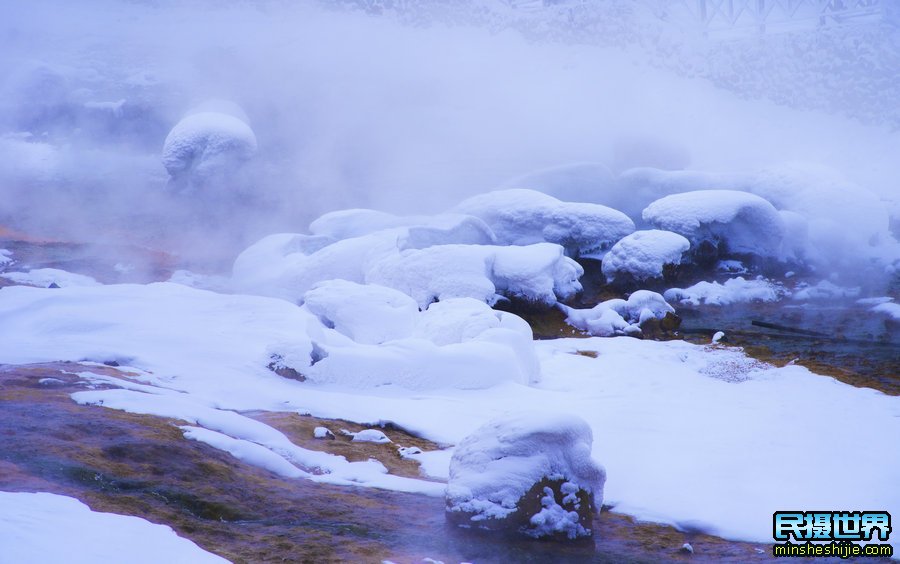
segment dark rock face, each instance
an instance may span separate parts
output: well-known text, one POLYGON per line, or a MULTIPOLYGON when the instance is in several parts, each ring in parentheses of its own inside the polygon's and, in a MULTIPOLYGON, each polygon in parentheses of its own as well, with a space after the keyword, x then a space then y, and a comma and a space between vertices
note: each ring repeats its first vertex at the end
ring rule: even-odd
POLYGON ((267 366, 267 368, 276 374, 282 377, 302 382, 306 380, 306 376, 295 369, 285 364, 284 359, 281 355, 275 354, 270 357, 270 362, 267 366))

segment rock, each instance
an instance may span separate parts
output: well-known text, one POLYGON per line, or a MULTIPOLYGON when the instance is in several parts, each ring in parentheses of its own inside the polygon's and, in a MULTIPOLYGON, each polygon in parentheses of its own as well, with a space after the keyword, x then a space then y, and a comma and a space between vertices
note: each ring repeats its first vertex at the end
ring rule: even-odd
POLYGON ((591 458, 592 431, 582 419, 570 415, 532 412, 513 415, 489 422, 461 442, 452 456, 446 499, 446 514, 449 521, 461 527, 520 533, 536 538, 541 537, 562 540, 591 536, 593 516, 601 505, 606 471, 591 458))
POLYGON ((279 354, 274 354, 270 356, 270 362, 267 366, 267 368, 276 374, 282 377, 295 380, 302 382, 306 380, 306 376, 299 372, 295 369, 285 364, 285 360, 283 356, 279 354))
POLYGON ((335 440, 336 438, 334 434, 328 429, 324 427, 319 426, 314 428, 314 436, 316 439, 329 440, 335 440))
POLYGON ((694 551, 692 545, 688 543, 684 543, 681 548, 680 552, 689 554, 693 554, 694 551))
POLYGON ((713 336, 711 341, 714 345, 720 342, 727 341, 725 333, 722 331, 717 331, 713 336))

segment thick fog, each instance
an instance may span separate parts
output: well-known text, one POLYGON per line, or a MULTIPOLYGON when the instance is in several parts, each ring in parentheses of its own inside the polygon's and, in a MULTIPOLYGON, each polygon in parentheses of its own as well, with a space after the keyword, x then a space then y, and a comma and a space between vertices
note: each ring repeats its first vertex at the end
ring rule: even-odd
POLYGON ((736 174, 789 165, 818 171, 883 206, 873 221, 884 223, 900 197, 900 126, 897 30, 894 15, 850 28, 800 31, 741 38, 702 37, 636 2, 601 2, 580 12, 561 3, 517 9, 502 0, 471 2, 180 2, 173 0, 28 0, 0 5, 0 226, 38 236, 86 241, 123 241, 190 254, 230 256, 263 234, 303 230, 320 213, 344 207, 370 207, 399 213, 438 212, 467 196, 495 188, 535 170, 574 163, 599 163, 615 174, 639 166, 736 174), (223 141, 223 162, 210 161, 208 175, 186 179, 171 171, 185 165, 171 145, 164 164, 164 146, 171 129, 188 115, 201 116, 183 127, 189 136, 210 124, 235 134, 223 141))

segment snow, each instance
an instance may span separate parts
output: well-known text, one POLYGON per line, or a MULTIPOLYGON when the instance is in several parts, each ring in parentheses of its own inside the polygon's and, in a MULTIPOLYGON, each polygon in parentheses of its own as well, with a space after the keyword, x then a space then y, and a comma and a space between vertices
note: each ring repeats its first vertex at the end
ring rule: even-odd
POLYGON ((317 426, 314 430, 314 438, 319 439, 323 439, 334 438, 334 434, 330 430, 325 427, 317 426))
MULTIPOLYGON (((208 434, 186 429, 190 436, 260 463, 282 464, 248 442, 261 446, 295 466, 304 479, 443 495, 444 484, 390 476, 379 463, 351 463, 332 455, 299 449, 273 429, 239 414, 256 410, 307 413, 317 417, 346 419, 370 426, 389 421, 427 439, 453 447, 492 419, 525 409, 572 414, 585 420, 594 434, 593 454, 608 470, 603 501, 619 512, 644 520, 684 526, 729 538, 759 542, 771 541, 771 507, 877 507, 900 513, 900 493, 895 486, 900 463, 896 451, 856 449, 853 474, 842 457, 820 457, 811 473, 808 453, 859 441, 859 420, 876 429, 885 445, 900 442, 900 400, 873 390, 848 386, 794 364, 778 368, 755 362, 735 348, 621 338, 564 339, 528 342, 540 367, 540 381, 529 383, 516 364, 520 351, 477 340, 441 346, 420 339, 400 345, 361 345, 322 324, 303 308, 278 299, 218 294, 162 282, 146 286, 120 285, 50 289, 11 287, 0 290, 0 363, 128 359, 119 376, 93 381, 123 388, 85 390, 74 395, 79 402, 180 419, 187 426, 208 429, 208 434), (360 362, 335 371, 328 383, 300 382, 279 377, 266 368, 273 350, 290 349, 311 360, 311 334, 329 356, 306 368, 314 378, 340 353, 334 343, 341 342, 360 362), (474 346, 471 362, 446 365, 443 349, 474 346), (806 433, 799 449, 793 433, 820 419, 827 413, 828 433, 806 433), (371 365, 383 371, 386 385, 373 386, 364 372, 371 365), (429 372, 403 374, 411 351, 429 372), (392 368, 380 358, 386 348, 400 359, 392 368), (391 383, 426 381, 418 390, 391 383), (328 468, 325 474, 308 474, 306 467, 328 468), (771 473, 771 460, 778 460, 778 473, 771 473), (493 372, 506 370, 506 376, 494 379, 493 372), (687 456, 686 448, 704 456, 687 456)), ((432 462, 426 474, 438 477, 448 469, 447 450, 413 455, 432 462)), ((460 316, 464 307, 441 303, 460 316)), ((499 313, 485 308, 474 320, 499 313)))
POLYGON ((369 442, 381 444, 393 442, 381 431, 376 429, 367 429, 354 433, 350 433, 352 436, 352 441, 357 442, 369 442))
POLYGON ((886 302, 874 306, 872 309, 873 312, 884 314, 896 321, 900 321, 900 304, 890 302, 886 302))
POLYGON ((853 298, 859 295, 860 291, 860 287, 845 287, 839 286, 828 280, 822 280, 813 285, 809 285, 805 283, 798 284, 796 290, 793 295, 793 299, 801 301, 830 299, 847 298, 853 298))
POLYGON ((58 269, 50 268, 42 268, 30 270, 26 272, 3 272, 0 276, 15 283, 45 288, 49 287, 52 283, 60 287, 83 286, 96 286, 101 284, 91 277, 58 269))
MULTIPOLYGON (((545 496, 541 498, 542 510, 530 518, 531 528, 524 531, 530 536, 537 538, 559 534, 563 534, 570 539, 591 535, 591 531, 584 528, 579 522, 579 517, 577 511, 568 511, 556 501, 554 493, 551 488, 545 487, 543 492, 545 496)), ((563 487, 568 486, 572 482, 566 482, 563 487)))
POLYGON ((602 271, 608 280, 613 280, 617 274, 629 274, 637 280, 663 277, 663 266, 668 264, 677 265, 681 263, 682 256, 690 247, 690 242, 684 237, 672 232, 657 230, 645 230, 632 233, 618 241, 602 259, 602 271))
POLYGON ((4 249, 0 248, 0 270, 1 270, 11 265, 14 261, 11 251, 4 249))
POLYGON ((453 245, 441 245, 389 255, 374 263, 366 274, 366 281, 395 288, 412 297, 422 307, 436 300, 463 297, 469 297, 493 304, 498 294, 551 305, 559 299, 569 298, 581 289, 579 279, 584 269, 573 260, 564 255, 563 248, 556 244, 539 243, 525 246, 453 245))
POLYGON ((21 564, 53 562, 126 562, 138 564, 152 564, 163 562, 178 564, 227 563, 225 559, 205 551, 191 541, 179 536, 168 526, 155 524, 137 517, 92 511, 88 506, 74 498, 50 493, 24 493, 0 492, 0 547, 0 562, 21 564))
MULTIPOLYGON (((528 411, 513 414, 488 422, 460 442, 451 459, 447 495, 448 511, 467 513, 472 524, 489 519, 501 519, 518 510, 518 502, 534 485, 544 479, 564 479, 591 495, 597 510, 602 505, 604 484, 606 477, 604 469, 591 458, 592 431, 586 422, 575 416, 560 413, 528 411)), ((541 533, 554 526, 550 521, 568 521, 568 516, 548 508, 544 508, 549 512, 540 511, 536 527, 541 533)))
POLYGON ((203 111, 187 115, 172 128, 165 140, 162 152, 162 161, 170 176, 175 179, 186 177, 196 180, 204 181, 217 174, 231 169, 235 163, 249 159, 257 152, 257 138, 247 122, 226 113, 210 111, 203 111))
POLYGON ((734 277, 722 283, 701 281, 687 288, 672 288, 664 292, 665 299, 675 303, 696 306, 701 304, 722 306, 736 303, 757 302, 775 302, 787 295, 788 291, 781 285, 761 277, 753 279, 746 279, 742 277, 734 277))
POLYGON ((411 336, 419 313, 418 305, 412 298, 396 290, 376 285, 364 285, 342 280, 332 280, 317 284, 314 288, 305 294, 303 299, 306 308, 326 326, 334 329, 358 343, 365 344, 378 344, 388 341, 411 336))
POLYGON ((720 342, 724 339, 726 335, 723 331, 716 331, 711 340, 711 343, 715 344, 720 342))
POLYGON ((778 257, 785 231, 784 220, 772 204, 760 197, 744 192, 725 190, 701 190, 670 195, 651 203, 642 213, 643 219, 658 228, 678 233, 688 238, 695 249, 703 240, 715 243, 724 240, 730 253, 746 253, 769 257, 778 257))
POLYGON ((660 294, 646 290, 639 290, 632 293, 627 300, 619 299, 612 299, 602 302, 590 309, 578 309, 569 307, 562 304, 558 306, 567 316, 566 322, 572 326, 595 336, 632 335, 638 335, 642 333, 641 327, 648 319, 663 319, 667 314, 675 311, 660 294))
POLYGON ((457 205, 454 211, 479 217, 494 231, 501 244, 524 245, 540 242, 556 243, 565 247, 568 253, 575 256, 606 250, 618 240, 634 231, 634 222, 619 211, 597 204, 564 202, 535 190, 521 189, 507 189, 473 196, 457 205))

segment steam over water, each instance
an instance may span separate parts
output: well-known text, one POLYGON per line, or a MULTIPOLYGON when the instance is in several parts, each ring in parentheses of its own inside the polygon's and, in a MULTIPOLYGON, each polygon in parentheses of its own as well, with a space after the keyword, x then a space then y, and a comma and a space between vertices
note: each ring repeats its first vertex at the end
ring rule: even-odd
POLYGON ((617 172, 636 165, 733 173, 796 162, 825 166, 896 209, 900 171, 896 16, 842 28, 734 39, 701 38, 657 17, 640 3, 607 1, 588 7, 566 2, 529 3, 516 9, 501 0, 474 2, 181 2, 157 0, 67 2, 38 0, 3 3, 0 19, 0 223, 43 236, 87 240, 122 239, 192 254, 229 256, 259 236, 276 231, 303 231, 310 220, 326 211, 346 207, 371 207, 402 213, 442 211, 467 196, 488 190, 536 169, 578 162, 598 162, 617 172), (256 155, 192 191, 173 186, 160 157, 168 133, 188 112, 213 99, 239 105, 256 136, 256 155))

